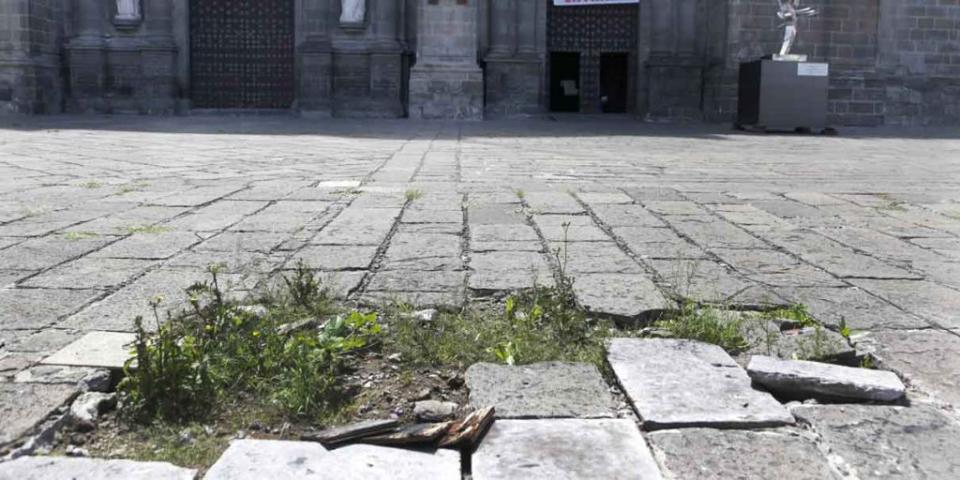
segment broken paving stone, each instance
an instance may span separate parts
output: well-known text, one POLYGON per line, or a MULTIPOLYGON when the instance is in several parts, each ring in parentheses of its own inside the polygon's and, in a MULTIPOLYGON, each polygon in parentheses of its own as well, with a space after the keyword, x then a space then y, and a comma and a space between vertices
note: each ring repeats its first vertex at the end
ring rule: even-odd
POLYGON ((799 420, 810 425, 813 431, 819 435, 823 448, 829 449, 838 469, 850 477, 866 480, 877 479, 960 479, 960 458, 956 454, 960 449, 960 424, 931 405, 917 405, 910 407, 862 405, 829 405, 815 406, 803 405, 791 409, 799 420))
POLYGON ((906 392, 905 386, 893 372, 841 366, 815 362, 782 360, 764 356, 753 356, 747 368, 749 376, 756 382, 773 392, 789 398, 818 398, 890 402, 903 398, 906 392))
POLYGON ((746 317, 741 324, 741 334, 751 346, 744 354, 749 355, 767 355, 787 359, 827 361, 833 363, 851 364, 856 362, 856 350, 841 334, 822 327, 790 328, 791 321, 770 320, 746 317))
POLYGON ((608 418, 613 416, 615 403, 600 373, 594 365, 580 363, 547 362, 521 366, 512 366, 483 363, 474 364, 466 371, 466 381, 470 394, 470 404, 475 407, 490 405, 495 406, 498 418, 608 418))
POLYGON ((474 480, 545 480, 568 479, 613 479, 658 480, 662 478, 655 461, 634 422, 620 419, 598 420, 570 419, 547 420, 501 420, 494 424, 473 456, 472 471, 474 480))
POLYGON ((24 480, 52 480, 59 479, 82 480, 118 480, 139 479, 162 480, 194 480, 197 474, 196 470, 187 469, 163 462, 139 462, 127 460, 111 460, 84 458, 43 457, 22 457, 15 460, 0 464, 0 478, 24 480))
POLYGON ((125 363, 131 356, 130 346, 135 342, 136 338, 134 334, 111 332, 91 332, 57 352, 45 359, 40 363, 52 365, 65 365, 108 368, 118 370, 123 368, 125 363))
POLYGON ((419 421, 434 422, 448 420, 454 417, 459 407, 458 403, 450 402, 444 402, 432 400, 418 401, 414 405, 414 415, 419 421))
POLYGON ((108 411, 116 406, 117 398, 116 394, 112 393, 87 392, 80 395, 71 405, 68 416, 71 424, 76 428, 80 430, 90 430, 95 428, 100 415, 108 411))
POLYGON ((462 419, 454 422, 446 434, 440 441, 439 446, 444 447, 458 447, 464 449, 471 449, 475 447, 490 425, 494 422, 495 414, 495 409, 492 407, 486 407, 477 410, 471 413, 462 419))
POLYGON ((388 420, 370 420, 334 428, 315 433, 305 434, 300 437, 303 440, 319 442, 326 446, 336 445, 365 437, 372 436, 394 431, 399 425, 399 421, 394 419, 388 420))
POLYGON ((457 480, 461 478, 460 456, 458 452, 443 450, 424 452, 361 444, 330 450, 317 443, 261 440, 237 440, 227 450, 205 476, 205 480, 318 479, 329 478, 348 479, 457 480))
POLYGON ((361 439, 361 442, 365 443, 388 446, 404 446, 436 444, 439 439, 448 432, 454 422, 443 422, 441 423, 433 423, 415 424, 402 427, 395 432, 361 439))
POLYGON ((44 383, 51 384, 56 383, 76 385, 90 375, 98 371, 98 369, 83 367, 77 367, 57 365, 38 365, 15 374, 14 382, 27 383, 44 383))
POLYGON ((663 295, 653 282, 643 275, 635 274, 582 274, 575 277, 573 287, 575 295, 579 303, 592 312, 600 314, 626 318, 635 318, 660 312, 670 307, 671 303, 663 295))
POLYGON ((647 437, 662 466, 667 478, 709 480, 748 479, 805 480, 812 479, 821 480, 836 479, 828 461, 821 453, 813 441, 788 430, 756 431, 698 429, 665 430, 651 433, 647 437))
POLYGON ((611 341, 608 351, 608 360, 626 393, 633 403, 647 430, 688 427, 755 428, 779 426, 793 423, 793 417, 770 394, 753 389, 749 377, 721 347, 688 340, 619 338, 611 341))
POLYGON ((0 382, 0 420, 0 451, 6 445, 21 438, 42 422, 54 410, 63 405, 73 397, 77 391, 76 386, 59 384, 6 383, 0 382))

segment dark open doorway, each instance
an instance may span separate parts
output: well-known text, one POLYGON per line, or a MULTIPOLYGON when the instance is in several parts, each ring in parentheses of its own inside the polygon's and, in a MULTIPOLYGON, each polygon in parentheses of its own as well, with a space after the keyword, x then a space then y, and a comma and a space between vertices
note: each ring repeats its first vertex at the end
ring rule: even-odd
POLYGON ((611 54, 602 54, 600 61, 600 79, 602 112, 607 113, 623 113, 627 112, 628 83, 628 56, 624 53, 613 53, 611 54))
POLYGON ((551 111, 560 112, 579 112, 580 108, 580 54, 573 52, 552 52, 550 57, 551 95, 550 105, 551 111))

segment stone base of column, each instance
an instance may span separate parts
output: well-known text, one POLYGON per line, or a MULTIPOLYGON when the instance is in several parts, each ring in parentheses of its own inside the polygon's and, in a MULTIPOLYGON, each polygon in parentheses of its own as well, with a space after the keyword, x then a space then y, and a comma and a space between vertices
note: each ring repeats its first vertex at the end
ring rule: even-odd
POLYGON ((70 69, 69 79, 71 96, 67 103, 67 111, 74 113, 103 112, 107 110, 105 102, 106 66, 106 55, 103 47, 85 46, 67 46, 67 52, 68 62, 70 69))
POLYGON ((485 80, 486 98, 485 113, 488 117, 501 116, 532 115, 543 113, 543 95, 544 77, 543 62, 534 56, 511 58, 500 58, 487 56, 485 64, 485 80))
POLYGON ((332 111, 332 90, 333 56, 329 44, 302 45, 297 56, 298 83, 298 93, 295 108, 304 116, 329 117, 332 111))
POLYGON ((176 66, 177 52, 175 48, 146 48, 141 52, 142 66, 142 72, 144 79, 144 91, 142 96, 141 111, 148 114, 168 114, 176 112, 178 101, 178 93, 176 85, 176 66))
POLYGON ((467 65, 419 65, 411 69, 409 91, 409 116, 415 119, 438 119, 483 120, 483 100, 484 88, 483 73, 480 68, 467 65))
POLYGON ((52 61, 46 61, 35 59, 6 57, 0 56, 0 115, 7 114, 31 114, 60 113, 62 109, 62 84, 59 65, 52 61))

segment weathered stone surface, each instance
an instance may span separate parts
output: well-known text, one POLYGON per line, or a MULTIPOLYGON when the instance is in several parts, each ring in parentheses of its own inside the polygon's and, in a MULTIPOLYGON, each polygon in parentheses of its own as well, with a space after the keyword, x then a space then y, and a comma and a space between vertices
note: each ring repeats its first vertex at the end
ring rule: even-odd
POLYGON ((828 273, 801 262, 795 258, 775 250, 759 249, 711 249, 711 251, 726 263, 748 278, 755 280, 767 285, 778 286, 807 286, 842 287, 847 285, 828 273))
POLYGON ((20 372, 14 376, 14 381, 24 383, 55 383, 73 385, 77 385, 83 379, 97 371, 97 369, 85 367, 76 367, 56 365, 39 365, 20 372))
POLYGON ((474 480, 517 479, 543 480, 564 479, 608 478, 646 480, 658 480, 662 478, 655 461, 635 424, 629 420, 603 420, 555 419, 551 420, 499 420, 494 423, 473 456, 472 471, 474 480))
POLYGON ((553 285, 552 272, 544 255, 534 252, 498 251, 499 252, 475 253, 471 255, 470 267, 472 271, 469 278, 469 288, 480 291, 502 291, 518 289, 527 289, 538 285, 543 286, 553 285))
POLYGON ((789 430, 752 431, 722 430, 695 428, 652 432, 647 437, 651 446, 662 467, 665 478, 676 479, 718 480, 737 479, 819 480, 838 479, 827 460, 811 439, 789 430))
POLYGON ((195 251, 211 251, 244 252, 250 251, 257 252, 269 252, 279 245, 285 240, 289 238, 289 235, 285 233, 267 232, 232 232, 228 231, 215 236, 192 248, 195 251))
POLYGON ((938 400, 960 407, 960 334, 936 330, 924 330, 922 331, 885 331, 872 333, 865 337, 858 339, 858 347, 870 352, 877 358, 883 367, 897 372, 913 386, 938 400))
POLYGON ((842 320, 847 326, 854 330, 898 329, 924 327, 928 324, 918 317, 904 312, 858 288, 775 288, 775 293, 789 303, 805 305, 811 315, 824 324, 838 329, 842 320))
POLYGON ((458 451, 442 450, 431 453, 367 445, 353 445, 329 451, 318 443, 251 440, 239 440, 232 443, 230 447, 205 476, 205 480, 215 480, 308 479, 339 478, 364 479, 402 479, 417 480, 422 479, 455 480, 460 478, 460 457, 458 451))
POLYGON ((749 377, 720 347, 686 340, 658 339, 629 339, 622 338, 612 340, 609 347, 608 360, 625 391, 633 403, 647 430, 681 427, 745 428, 778 426, 793 423, 793 417, 770 394, 752 389, 749 377))
POLYGON ((815 433, 819 435, 824 448, 829 450, 836 466, 843 472, 851 477, 863 479, 952 479, 960 477, 960 461, 956 454, 960 446, 960 424, 931 406, 921 405, 910 407, 855 405, 834 405, 812 406, 803 405, 791 409, 799 420, 810 425, 815 433))
POLYGON ((369 269, 377 250, 376 246, 319 245, 309 245, 295 254, 292 260, 288 263, 288 267, 295 267, 301 259, 306 267, 328 271, 369 269))
POLYGON ((535 215, 534 219, 545 240, 552 242, 584 242, 607 241, 612 240, 593 221, 590 216, 582 215, 535 215))
POLYGON ((32 329, 50 326, 62 317, 80 309, 84 305, 93 300, 100 292, 77 290, 23 289, 0 290, 0 316, 3 320, 3 327, 11 329, 32 329))
POLYGON ((202 240, 198 235, 192 232, 172 231, 162 231, 155 233, 138 233, 114 243, 94 253, 91 257, 102 258, 155 259, 166 259, 191 246, 198 243, 202 240))
MULTIPOLYGON (((0 416, 3 420, 0 424, 0 449, 26 435, 53 411, 67 402, 76 394, 77 390, 76 386, 56 384, 9 383, 0 382, 0 416)), ((0 468, 5 464, 0 463, 0 468)))
POLYGON ((960 328, 960 294, 955 290, 927 281, 895 281, 873 280, 852 280, 853 284, 879 296, 935 325, 945 328, 953 329, 960 328))
POLYGON ((22 457, 13 461, 0 464, 0 478, 27 480, 117 480, 140 479, 163 480, 194 480, 197 474, 196 470, 187 469, 163 462, 138 462, 127 460, 110 460, 87 458, 43 457, 22 457))
POLYGON ((666 299, 653 282, 641 274, 579 274, 574 279, 574 292, 578 302, 584 307, 593 312, 627 318, 634 318, 648 313, 661 311, 671 307, 672 303, 666 299))
POLYGON ((822 327, 814 327, 796 328, 791 324, 789 329, 784 330, 782 322, 748 317, 742 320, 740 332, 750 345, 745 354, 750 355, 766 355, 786 359, 826 361, 832 363, 847 363, 856 361, 856 350, 843 335, 822 327))
POLYGON ((615 404, 603 379, 596 367, 588 364, 547 362, 521 366, 513 366, 479 363, 472 366, 465 372, 466 384, 470 392, 470 405, 475 408, 494 406, 498 418, 513 419, 536 418, 604 418, 613 416, 615 404))
POLYGON ((752 357, 747 369, 748 375, 757 383, 762 385, 772 392, 792 398, 821 398, 891 402, 902 398, 906 392, 906 388, 897 376, 892 372, 849 367, 808 361, 781 360, 765 356, 757 355, 752 357))
POLYGON ((612 227, 665 227, 666 224, 643 207, 639 205, 626 205, 612 204, 594 205, 591 201, 584 199, 591 207, 595 215, 606 225, 612 227))
POLYGON ((576 276, 580 274, 599 273, 619 273, 642 274, 643 270, 635 261, 628 256, 613 242, 571 242, 565 244, 561 242, 553 242, 549 244, 551 254, 555 254, 565 271, 572 276, 576 276))
POLYGON ((135 334, 112 332, 90 332, 56 353, 44 359, 42 363, 50 365, 65 365, 89 367, 98 367, 114 369, 122 369, 126 360, 131 357, 130 346, 135 340, 135 334))
POLYGON ((386 252, 384 260, 384 268, 390 270, 419 270, 423 271, 438 270, 454 270, 462 268, 463 264, 461 257, 461 238, 455 235, 435 234, 426 235, 396 234, 393 239, 390 246, 386 252))
POLYGON ((97 422, 99 415, 115 407, 117 399, 116 393, 86 392, 81 394, 75 399, 70 408, 68 415, 69 422, 79 429, 91 429, 96 427, 97 422))
POLYGON ((422 271, 394 270, 378 272, 373 278, 368 286, 368 291, 401 292, 440 292, 461 289, 464 283, 465 272, 440 271, 422 271))
POLYGON ((113 238, 96 237, 73 240, 51 235, 46 237, 30 239, 4 250, 0 258, 0 269, 21 270, 41 270, 83 255, 99 248, 113 240, 113 238))
POLYGON ((155 263, 148 260, 101 258, 86 257, 57 267, 21 283, 25 286, 45 288, 62 288, 101 289, 113 287, 130 281, 155 263))

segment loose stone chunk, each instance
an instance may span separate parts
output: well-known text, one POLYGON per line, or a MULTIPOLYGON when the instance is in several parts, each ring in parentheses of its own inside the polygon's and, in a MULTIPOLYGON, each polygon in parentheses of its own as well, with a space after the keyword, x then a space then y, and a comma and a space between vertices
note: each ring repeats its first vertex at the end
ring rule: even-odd
POLYGON ((461 478, 459 452, 447 450, 439 450, 434 453, 368 445, 353 445, 334 450, 328 450, 318 443, 257 440, 239 440, 232 443, 230 447, 205 476, 205 480, 358 479, 457 480, 461 478))
POLYGON ((536 480, 583 479, 658 480, 662 477, 646 444, 633 422, 629 420, 598 420, 565 419, 561 420, 504 420, 495 422, 474 455, 472 472, 474 480, 536 480))
POLYGON ((470 394, 470 404, 475 407, 495 406, 498 418, 591 418, 612 417, 614 409, 613 400, 598 370, 590 364, 546 362, 523 366, 511 366, 480 363, 471 366, 466 373, 466 381, 470 394))
POLYGON ((720 347, 693 341, 668 339, 621 339, 612 340, 607 359, 643 421, 645 430, 687 427, 743 428, 779 426, 793 423, 793 416, 768 393, 754 390, 745 371, 720 347))
POLYGON ((774 392, 794 398, 824 397, 830 399, 841 399, 891 402, 901 398, 905 395, 905 386, 893 372, 848 367, 808 361, 796 361, 782 360, 764 356, 753 356, 747 368, 748 374, 753 380, 774 392))
POLYGON ((683 429, 654 432, 648 435, 651 446, 664 469, 665 477, 675 479, 719 480, 740 479, 815 480, 837 479, 827 460, 818 450, 814 442, 789 431, 750 431, 699 429, 683 429))
POLYGON ((937 479, 950 480, 960 478, 960 458, 956 455, 960 448, 960 424, 930 405, 910 407, 857 405, 833 405, 811 406, 796 406, 792 411, 800 421, 810 424, 815 432, 820 435, 823 445, 840 461, 834 462, 849 478, 872 479, 937 479))
POLYGON ((85 458, 47 457, 22 457, 13 461, 0 464, 0 478, 24 480, 46 480, 59 479, 82 480, 117 480, 140 479, 163 480, 193 480, 197 474, 196 470, 181 468, 168 463, 156 462, 140 462, 125 460, 109 460, 85 458))

